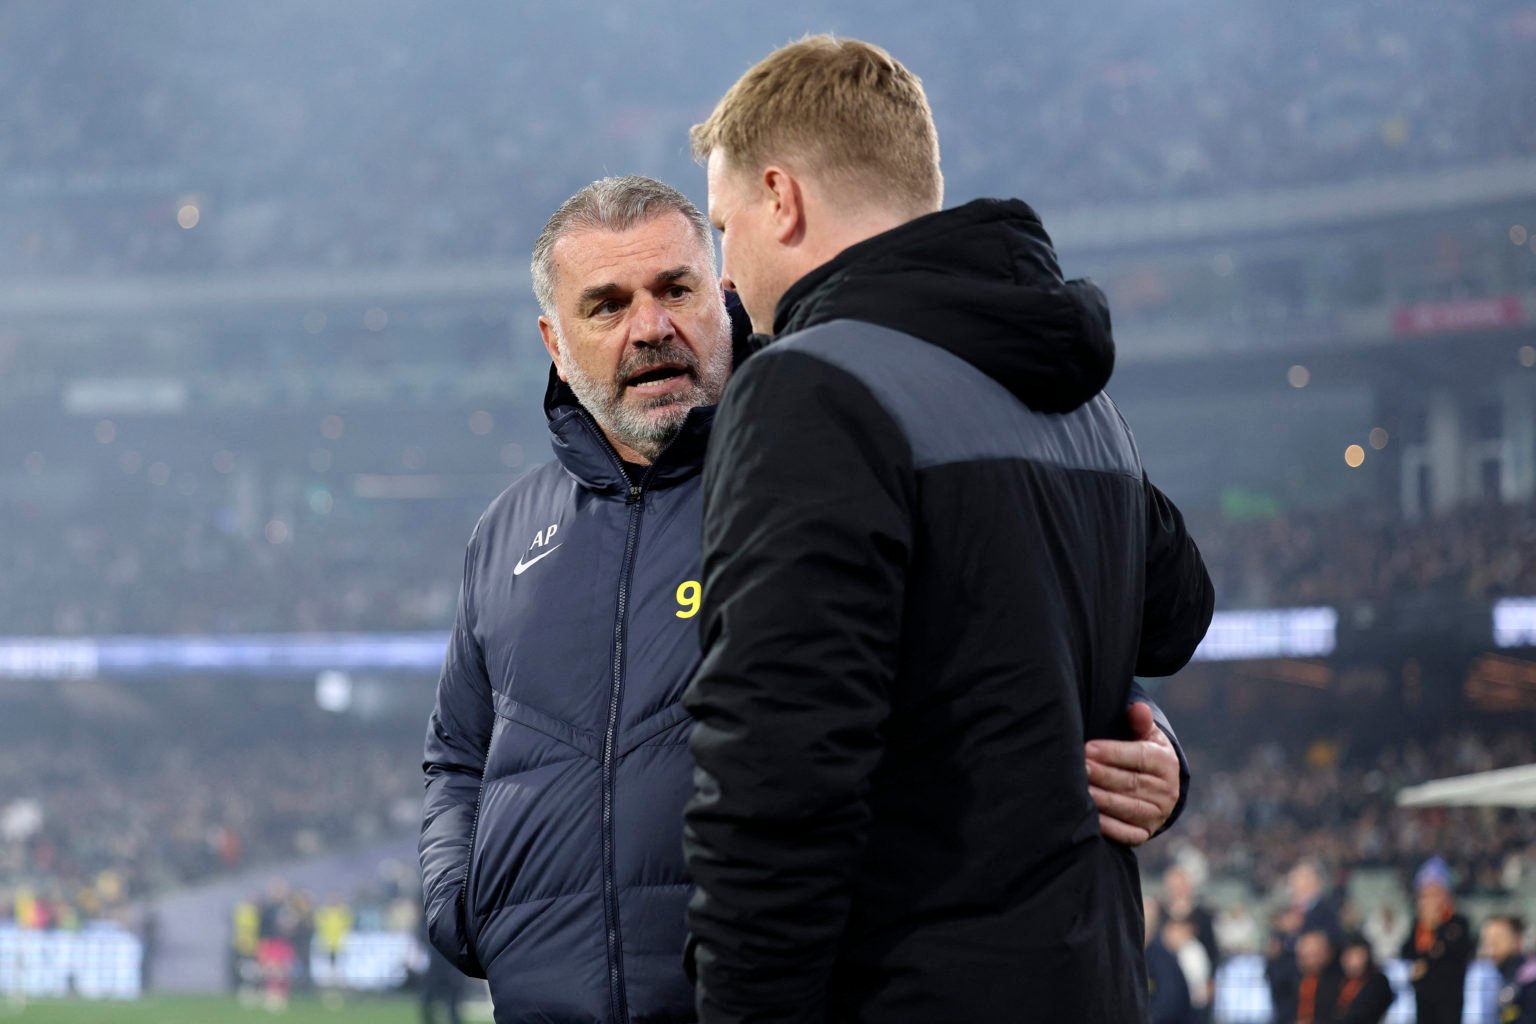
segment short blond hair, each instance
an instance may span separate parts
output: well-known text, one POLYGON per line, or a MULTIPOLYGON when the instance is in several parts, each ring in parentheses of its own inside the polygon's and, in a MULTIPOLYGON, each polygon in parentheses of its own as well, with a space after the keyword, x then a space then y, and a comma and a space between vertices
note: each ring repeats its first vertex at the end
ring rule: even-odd
POLYGON ((847 199, 868 199, 897 207, 914 216, 936 210, 942 205, 943 187, 937 131, 921 81, 881 47, 865 42, 814 34, 776 50, 745 73, 722 98, 706 121, 692 128, 690 136, 694 158, 703 164, 718 149, 735 169, 753 171, 777 160, 805 173, 818 174, 857 191, 847 199))

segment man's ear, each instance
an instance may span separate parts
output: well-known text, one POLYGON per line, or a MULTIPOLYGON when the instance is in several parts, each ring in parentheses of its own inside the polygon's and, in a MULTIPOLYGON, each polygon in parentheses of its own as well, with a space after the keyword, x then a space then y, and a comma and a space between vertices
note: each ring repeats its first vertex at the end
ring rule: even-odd
POLYGON ((762 173, 761 183, 771 197, 770 219, 775 240, 782 245, 798 245, 805 233, 805 211, 803 184, 792 173, 782 167, 769 165, 762 173))
POLYGON ((560 349, 557 339, 558 335, 558 328, 547 316, 539 315, 538 324, 543 342, 561 380, 569 382, 563 367, 560 349))

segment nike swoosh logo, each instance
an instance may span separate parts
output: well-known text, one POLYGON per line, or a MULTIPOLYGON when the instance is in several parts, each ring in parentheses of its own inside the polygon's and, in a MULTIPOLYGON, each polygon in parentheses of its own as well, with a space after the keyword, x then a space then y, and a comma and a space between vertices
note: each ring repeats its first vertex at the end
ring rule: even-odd
POLYGON ((514 576, 520 575, 535 563, 551 554, 562 545, 555 545, 532 559, 525 562, 520 559, 514 568, 514 576))

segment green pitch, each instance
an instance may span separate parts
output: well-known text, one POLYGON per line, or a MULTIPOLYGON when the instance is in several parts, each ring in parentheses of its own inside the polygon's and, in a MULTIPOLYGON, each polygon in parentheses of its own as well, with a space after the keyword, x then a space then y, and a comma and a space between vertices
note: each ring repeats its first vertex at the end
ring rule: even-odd
POLYGON ((20 1007, 0 999, 0 1024, 186 1024, 420 1024, 418 1005, 409 1000, 354 998, 333 1009, 315 1000, 295 1000, 283 1011, 242 1007, 231 997, 156 997, 134 1002, 107 1001, 33 1000, 20 1007))

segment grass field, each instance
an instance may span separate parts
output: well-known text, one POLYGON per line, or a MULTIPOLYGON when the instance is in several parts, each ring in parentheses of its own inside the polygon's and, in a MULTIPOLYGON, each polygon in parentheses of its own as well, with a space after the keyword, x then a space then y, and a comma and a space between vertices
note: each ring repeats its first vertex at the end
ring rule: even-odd
MULTIPOLYGON (((324 1006, 318 1000, 296 1000, 284 1011, 272 1012, 262 1008, 243 1007, 230 997, 157 997, 135 1002, 60 1000, 36 1000, 21 1006, 0 1001, 0 1024, 185 1024, 373 1024, 419 1024, 420 1011, 414 1000, 351 998, 339 1007, 324 1006)), ((465 1021, 475 1019, 466 1012, 465 1021)))

